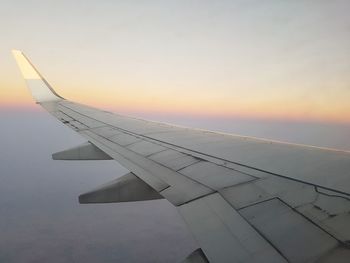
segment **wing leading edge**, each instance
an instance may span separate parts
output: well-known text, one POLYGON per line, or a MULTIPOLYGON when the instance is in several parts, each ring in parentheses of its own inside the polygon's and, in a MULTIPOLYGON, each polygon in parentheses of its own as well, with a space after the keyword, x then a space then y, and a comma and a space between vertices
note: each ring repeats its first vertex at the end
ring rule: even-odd
POLYGON ((185 261, 212 262, 335 262, 346 262, 349 256, 350 223, 350 154, 345 152, 273 142, 251 138, 216 133, 185 128, 127 117, 102 111, 66 100, 58 95, 24 55, 21 51, 13 51, 15 58, 36 102, 67 126, 86 138, 90 143, 52 155, 55 159, 82 160, 98 160, 114 159, 131 171, 127 176, 81 196, 81 203, 117 202, 145 200, 165 198, 175 206, 183 217, 201 248, 193 252, 185 261))

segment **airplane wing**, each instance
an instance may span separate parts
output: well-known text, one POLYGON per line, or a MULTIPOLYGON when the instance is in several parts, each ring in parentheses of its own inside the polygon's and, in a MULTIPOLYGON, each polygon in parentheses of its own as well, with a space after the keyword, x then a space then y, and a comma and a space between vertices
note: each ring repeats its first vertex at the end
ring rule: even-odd
POLYGON ((36 102, 64 124, 86 138, 87 143, 52 155, 55 160, 99 160, 114 159, 131 172, 124 176, 80 196, 79 203, 95 203, 137 201, 165 198, 175 206, 193 234, 200 247, 183 262, 349 262, 350 254, 350 152, 285 143, 195 129, 181 127, 124 116, 100 110, 67 100, 58 95, 24 55, 21 51, 13 51, 24 78, 36 102))

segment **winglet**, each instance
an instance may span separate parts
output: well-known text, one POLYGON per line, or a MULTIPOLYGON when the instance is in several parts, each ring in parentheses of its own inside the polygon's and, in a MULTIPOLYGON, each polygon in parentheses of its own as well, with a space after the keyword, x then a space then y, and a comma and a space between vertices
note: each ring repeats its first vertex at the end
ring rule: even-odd
POLYGON ((11 50, 17 63, 31 93, 36 102, 41 102, 54 101, 64 99, 56 93, 53 89, 48 83, 41 75, 31 63, 27 57, 21 51, 17 50, 11 50))

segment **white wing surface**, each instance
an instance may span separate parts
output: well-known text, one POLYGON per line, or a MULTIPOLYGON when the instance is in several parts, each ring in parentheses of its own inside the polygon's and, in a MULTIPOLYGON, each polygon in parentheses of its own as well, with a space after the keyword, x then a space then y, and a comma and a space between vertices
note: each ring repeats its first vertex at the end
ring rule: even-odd
POLYGON ((53 155, 53 159, 78 160, 99 160, 114 159, 131 171, 127 175, 79 197, 81 203, 92 203, 138 201, 165 198, 178 209, 198 243, 199 249, 194 252, 183 262, 350 262, 350 156, 349 152, 277 142, 180 127, 128 117, 100 110, 63 99, 49 85, 20 50, 13 52, 34 99, 39 104, 60 121, 87 139, 87 143, 53 155))

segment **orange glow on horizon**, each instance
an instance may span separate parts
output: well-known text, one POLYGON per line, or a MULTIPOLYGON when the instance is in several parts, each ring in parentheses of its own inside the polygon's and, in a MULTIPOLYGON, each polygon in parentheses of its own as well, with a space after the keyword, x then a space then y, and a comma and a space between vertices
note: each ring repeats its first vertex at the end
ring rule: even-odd
POLYGON ((350 123, 350 118, 349 114, 350 108, 333 107, 325 108, 319 106, 311 109, 306 103, 299 103, 299 105, 292 101, 288 102, 273 102, 246 103, 242 102, 233 103, 229 100, 212 100, 204 97, 196 100, 190 97, 184 98, 179 97, 163 98, 153 98, 123 94, 122 96, 108 96, 91 92, 82 96, 69 96, 74 101, 78 101, 84 104, 126 114, 131 113, 151 113, 160 114, 181 115, 185 116, 188 115, 202 117, 216 117, 231 118, 229 117, 266 119, 279 120, 302 121, 333 122, 340 123, 350 123))
MULTIPOLYGON (((242 101, 229 98, 213 98, 203 93, 199 96, 189 93, 187 97, 163 94, 150 95, 145 92, 136 93, 123 91, 117 91, 107 94, 106 90, 90 88, 83 91, 81 87, 75 89, 68 89, 63 92, 58 92, 63 94, 67 99, 98 108, 106 109, 123 114, 135 114, 142 113, 163 114, 186 116, 188 115, 202 117, 235 118, 250 118, 295 121, 308 121, 346 123, 350 123, 350 107, 346 108, 337 107, 334 105, 331 107, 324 107, 321 105, 317 105, 313 108, 305 102, 298 102, 291 100, 280 101, 276 100, 266 101, 242 101)), ((0 109, 23 109, 36 111, 39 107, 35 103, 22 83, 15 87, 11 88, 0 88, 0 109)))
MULTIPOLYGON (((310 113, 281 111, 281 109, 276 108, 263 111, 258 109, 242 109, 238 110, 224 111, 221 109, 213 109, 205 111, 191 107, 184 107, 182 104, 177 107, 170 108, 163 106, 158 107, 151 104, 144 103, 143 105, 133 106, 136 102, 132 104, 122 103, 118 103, 118 105, 89 99, 89 100, 74 101, 97 108, 105 109, 122 114, 134 114, 143 113, 160 114, 164 115, 167 114, 172 115, 201 117, 236 118, 247 118, 258 119, 277 120, 323 122, 346 123, 350 123, 350 117, 345 114, 314 112, 310 113)), ((36 105, 34 101, 6 101, 0 100, 0 109, 27 110, 36 111, 40 109, 40 107, 36 105)))

